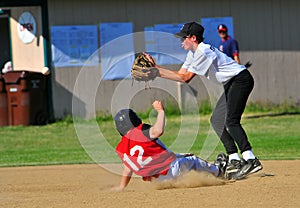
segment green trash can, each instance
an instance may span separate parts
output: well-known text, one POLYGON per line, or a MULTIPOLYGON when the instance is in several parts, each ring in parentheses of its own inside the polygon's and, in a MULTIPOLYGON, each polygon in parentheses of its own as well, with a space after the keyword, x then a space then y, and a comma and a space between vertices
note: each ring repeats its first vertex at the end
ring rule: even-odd
POLYGON ((11 71, 3 75, 5 82, 6 89, 8 101, 8 117, 9 125, 25 125, 43 125, 48 123, 48 101, 46 80, 47 78, 46 76, 40 73, 25 71, 11 71))

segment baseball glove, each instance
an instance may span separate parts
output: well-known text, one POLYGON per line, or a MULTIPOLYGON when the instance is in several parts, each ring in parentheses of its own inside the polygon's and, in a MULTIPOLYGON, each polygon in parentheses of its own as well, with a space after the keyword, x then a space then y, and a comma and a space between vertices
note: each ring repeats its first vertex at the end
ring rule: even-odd
POLYGON ((153 63, 147 58, 145 54, 139 54, 134 61, 132 68, 131 73, 133 80, 142 81, 147 81, 154 80, 158 75, 158 69, 155 68, 153 63))
POLYGON ((249 68, 253 65, 252 64, 249 60, 244 66, 248 69, 249 68))

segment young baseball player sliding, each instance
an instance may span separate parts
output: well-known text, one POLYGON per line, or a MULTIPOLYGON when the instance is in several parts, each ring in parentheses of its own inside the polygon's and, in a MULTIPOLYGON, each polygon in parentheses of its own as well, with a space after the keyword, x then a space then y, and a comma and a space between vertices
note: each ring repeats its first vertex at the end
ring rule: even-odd
POLYGON ((142 177, 144 181, 150 181, 154 179, 161 180, 174 179, 192 170, 199 171, 205 171, 214 175, 214 176, 222 178, 224 175, 227 159, 225 154, 219 154, 214 164, 210 164, 204 160, 197 157, 192 154, 175 154, 164 145, 158 138, 164 133, 165 121, 165 113, 163 105, 161 101, 155 100, 152 105, 157 112, 156 120, 153 126, 141 122, 142 121, 132 109, 124 109, 119 111, 114 118, 116 128, 122 137, 121 141, 116 148, 116 152, 123 162, 124 167, 120 185, 114 188, 114 190, 123 190, 129 183, 133 173, 142 177))

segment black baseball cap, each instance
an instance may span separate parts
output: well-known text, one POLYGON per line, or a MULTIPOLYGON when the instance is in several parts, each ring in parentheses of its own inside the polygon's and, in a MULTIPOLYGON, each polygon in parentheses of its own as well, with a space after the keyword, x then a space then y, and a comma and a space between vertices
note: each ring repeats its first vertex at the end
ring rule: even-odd
POLYGON ((203 38, 204 29, 203 26, 195 22, 188 22, 190 23, 185 23, 179 32, 174 35, 182 38, 190 35, 195 35, 195 36, 203 38))

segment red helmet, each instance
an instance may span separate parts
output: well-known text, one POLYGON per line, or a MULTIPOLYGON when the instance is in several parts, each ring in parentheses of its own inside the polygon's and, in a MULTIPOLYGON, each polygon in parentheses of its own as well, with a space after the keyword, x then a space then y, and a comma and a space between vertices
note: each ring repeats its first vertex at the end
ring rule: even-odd
POLYGON ((228 30, 227 26, 223 24, 221 24, 217 26, 219 27, 217 28, 219 33, 221 31, 227 32, 228 30))

